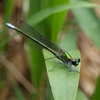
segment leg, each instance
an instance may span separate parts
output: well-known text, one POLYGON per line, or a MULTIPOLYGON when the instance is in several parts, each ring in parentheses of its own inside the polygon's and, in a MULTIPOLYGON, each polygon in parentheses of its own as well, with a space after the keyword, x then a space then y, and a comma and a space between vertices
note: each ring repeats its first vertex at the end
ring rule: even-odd
POLYGON ((71 64, 69 64, 68 66, 67 64, 68 72, 76 72, 80 73, 80 72, 76 70, 72 70, 71 68, 71 64))
POLYGON ((68 67, 68 72, 76 72, 80 73, 80 72, 76 70, 72 70, 71 67, 72 66, 68 67))
POLYGON ((50 70, 47 71, 53 71, 56 67, 58 64, 64 64, 60 62, 59 62, 50 70))
POLYGON ((44 61, 49 60, 54 58, 56 57, 49 57, 51 58, 47 58, 42 61, 44 61))

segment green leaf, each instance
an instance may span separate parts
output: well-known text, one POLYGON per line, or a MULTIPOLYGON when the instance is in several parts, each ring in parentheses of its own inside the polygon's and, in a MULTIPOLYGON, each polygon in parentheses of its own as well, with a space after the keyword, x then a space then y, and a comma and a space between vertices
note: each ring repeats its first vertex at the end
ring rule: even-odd
MULTIPOLYGON (((47 33, 46 36, 54 42, 56 42, 58 35, 62 27, 67 14, 68 10, 63 11, 58 13, 55 13, 50 16, 43 21, 44 23, 45 29, 45 33, 47 33)), ((69 0, 62 0, 64 1, 58 0, 47 0, 48 2, 48 4, 44 4, 43 8, 45 8, 45 9, 49 7, 49 8, 52 7, 53 7, 64 4, 68 4, 69 2, 69 0)))
MULTIPOLYGON (((89 100, 86 96, 82 91, 78 89, 77 95, 77 99, 75 100, 89 100)), ((95 98, 95 100, 96 100, 96 99, 95 98)))
POLYGON ((14 84, 12 84, 14 92, 16 99, 17 100, 25 100, 21 91, 17 83, 15 81, 14 84))
MULTIPOLYGON (((69 72, 67 71, 67 67, 61 64, 57 65, 59 64, 56 63, 60 61, 55 58, 52 59, 46 60, 46 65, 47 73, 51 87, 52 92, 54 97, 54 100, 75 100, 76 98, 78 85, 80 72, 79 74, 79 72, 69 72), (52 69, 54 66, 58 66, 56 67, 52 70, 52 69), (50 71, 51 70, 53 71, 50 71)), ((44 55, 45 59, 48 58, 53 57, 53 55, 47 51, 45 49, 44 51, 44 55)), ((79 57, 79 52, 77 51, 71 51, 73 52, 69 52, 74 58, 79 57)), ((73 67, 72 65, 72 70, 74 70, 79 71, 80 69, 80 63, 78 66, 73 68, 73 67)))
POLYGON ((4 24, 3 24, 3 28, 1 33, 1 36, 0 36, 0 51, 4 50, 4 47, 5 47, 5 43, 1 41, 5 41, 8 37, 6 37, 8 35, 6 34, 7 33, 7 28, 5 26, 5 23, 11 18, 11 13, 12 13, 14 7, 14 0, 6 0, 6 2, 5 2, 5 7, 4 7, 5 9, 4 9, 4 15, 3 16, 4 16, 4 24), (1 44, 1 42, 3 43, 1 44), (6 39, 4 40, 4 39, 6 39))
POLYGON ((45 9, 45 10, 40 11, 36 14, 32 16, 32 17, 28 19, 28 23, 32 25, 34 24, 34 25, 40 22, 51 15, 55 13, 62 12, 60 11, 68 10, 74 8, 86 7, 91 8, 96 7, 100 8, 100 6, 96 4, 87 2, 74 2, 76 3, 65 4, 53 7, 45 9), (34 18, 34 22, 33 20, 34 18))
MULTIPOLYGON (((100 42, 99 44, 100 38, 99 39, 100 35, 100 20, 97 16, 95 12, 94 13, 93 9, 84 8, 76 9, 78 8, 74 9, 71 10, 74 17, 77 23, 84 33, 85 33, 92 39, 94 43, 100 47, 100 42)), ((79 2, 83 0, 70 0, 73 2, 76 2, 74 1, 78 2, 79 1, 79 2)))
POLYGON ((4 21, 8 21, 11 17, 12 12, 14 9, 14 0, 6 0, 5 4, 4 15, 4 21))
MULTIPOLYGON (((36 88, 40 86, 41 80, 43 76, 44 69, 44 65, 43 58, 44 60, 43 55, 41 49, 42 48, 38 49, 34 48, 36 49, 32 48, 30 48, 30 56, 31 60, 30 58, 31 64, 31 74, 32 82, 36 88)), ((33 46, 34 46, 34 45, 33 44, 33 46)))
POLYGON ((77 45, 77 41, 76 43, 77 39, 77 32, 74 28, 72 29, 71 30, 67 32, 65 37, 59 41, 58 42, 60 43, 58 43, 61 48, 64 48, 62 49, 69 51, 67 50, 72 50, 76 49, 77 45))
MULTIPOLYGON (((32 47, 30 48, 29 49, 30 54, 31 68, 30 66, 31 70, 31 76, 32 84, 37 88, 39 88, 42 81, 41 81, 43 77, 44 69, 44 65, 45 67, 43 60, 44 59, 43 56, 41 48, 36 48, 36 44, 32 43, 32 47)), ((41 0, 30 0, 29 8, 28 17, 30 17, 35 13, 39 11, 40 11, 41 7, 41 0), (33 8, 34 6, 34 10, 33 8)), ((44 33, 43 26, 42 22, 41 24, 35 25, 34 28, 42 33, 44 33)), ((32 19, 33 23, 35 19, 32 19)))
POLYGON ((91 100, 100 100, 100 77, 99 75, 97 82, 95 90, 91 100))

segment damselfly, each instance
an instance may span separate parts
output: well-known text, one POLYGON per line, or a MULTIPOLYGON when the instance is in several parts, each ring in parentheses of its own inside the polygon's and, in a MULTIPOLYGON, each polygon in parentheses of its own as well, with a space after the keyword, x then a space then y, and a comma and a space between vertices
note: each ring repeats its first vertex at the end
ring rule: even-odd
POLYGON ((69 70, 71 66, 74 65, 75 67, 79 64, 80 60, 80 58, 75 58, 77 59, 72 58, 72 56, 66 51, 62 49, 58 46, 46 38, 40 34, 33 28, 25 22, 21 20, 17 20, 16 23, 16 25, 15 26, 9 23, 6 23, 6 27, 7 26, 10 28, 15 30, 20 33, 24 35, 31 40, 35 42, 49 51, 53 54, 54 54, 54 56, 63 62, 65 66, 66 65, 68 68, 69 70))

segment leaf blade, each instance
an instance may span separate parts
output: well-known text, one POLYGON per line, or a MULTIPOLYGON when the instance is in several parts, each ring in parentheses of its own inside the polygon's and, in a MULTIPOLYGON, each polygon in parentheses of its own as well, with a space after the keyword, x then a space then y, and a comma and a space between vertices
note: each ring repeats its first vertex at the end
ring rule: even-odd
MULTIPOLYGON (((76 98, 78 85, 79 77, 79 73, 77 72, 68 72, 66 67, 61 67, 61 65, 59 65, 54 69, 52 70, 54 71, 50 71, 57 63, 56 64, 56 60, 52 59, 52 61, 48 60, 47 62, 46 60, 46 67, 48 76, 52 91, 53 95, 55 100, 75 100, 76 98)), ((50 54, 46 51, 44 51, 44 57, 47 58, 53 57, 51 56, 53 55, 48 55, 50 54)), ((78 54, 79 55, 78 51, 77 53, 71 52, 71 53, 75 58, 77 55, 78 54)), ((76 70, 80 71, 78 70, 80 69, 78 65, 76 68, 75 66, 76 70)))

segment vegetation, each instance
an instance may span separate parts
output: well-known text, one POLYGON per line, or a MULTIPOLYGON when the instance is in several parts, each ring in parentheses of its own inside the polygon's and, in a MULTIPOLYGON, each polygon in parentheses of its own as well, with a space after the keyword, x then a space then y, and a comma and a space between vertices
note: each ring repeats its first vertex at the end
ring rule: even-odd
POLYGON ((99 85, 100 79, 97 77, 99 76, 99 51, 98 47, 100 47, 99 39, 100 29, 99 27, 100 25, 99 19, 95 12, 92 8, 99 8, 100 6, 96 4, 89 2, 85 0, 62 0, 64 1, 58 0, 30 0, 29 3, 23 1, 5 0, 1 2, 4 9, 1 13, 2 15, 0 16, 2 29, 0 36, 0 64, 1 62, 0 69, 0 100, 15 100, 13 99, 20 100, 77 100, 88 100, 91 98, 95 100, 99 98, 99 85), (52 54, 40 47, 39 47, 34 43, 31 44, 29 40, 27 42, 30 46, 25 45, 24 39, 26 40, 22 35, 21 37, 22 39, 19 38, 19 35, 16 36, 16 32, 10 29, 6 28, 5 23, 7 22, 14 23, 16 19, 22 19, 24 20, 33 27, 40 33, 52 41, 57 44, 62 48, 70 53, 74 58, 78 57, 81 58, 82 66, 81 63, 76 67, 72 67, 73 70, 77 70, 79 72, 69 72, 65 66, 61 64, 57 64, 60 61, 55 58, 52 58, 53 56, 52 54), (91 71, 88 66, 90 66, 95 72, 91 71), (50 70, 56 65, 56 67, 51 72, 50 70), (82 78, 82 75, 86 79, 85 82, 82 78), (80 65, 82 69, 80 73, 80 65), (91 88, 88 89, 89 84, 91 88), (80 83, 78 82, 80 77, 80 83), (87 76, 89 73, 90 77, 87 76), (93 60, 95 62, 90 62, 93 60), (94 75, 95 76, 91 76, 91 74, 94 75), (86 81, 88 84, 85 84, 86 81), (13 35, 10 34, 13 33, 13 35), (47 59, 51 58, 53 59, 47 59), (97 81, 97 86, 96 84, 97 81))

